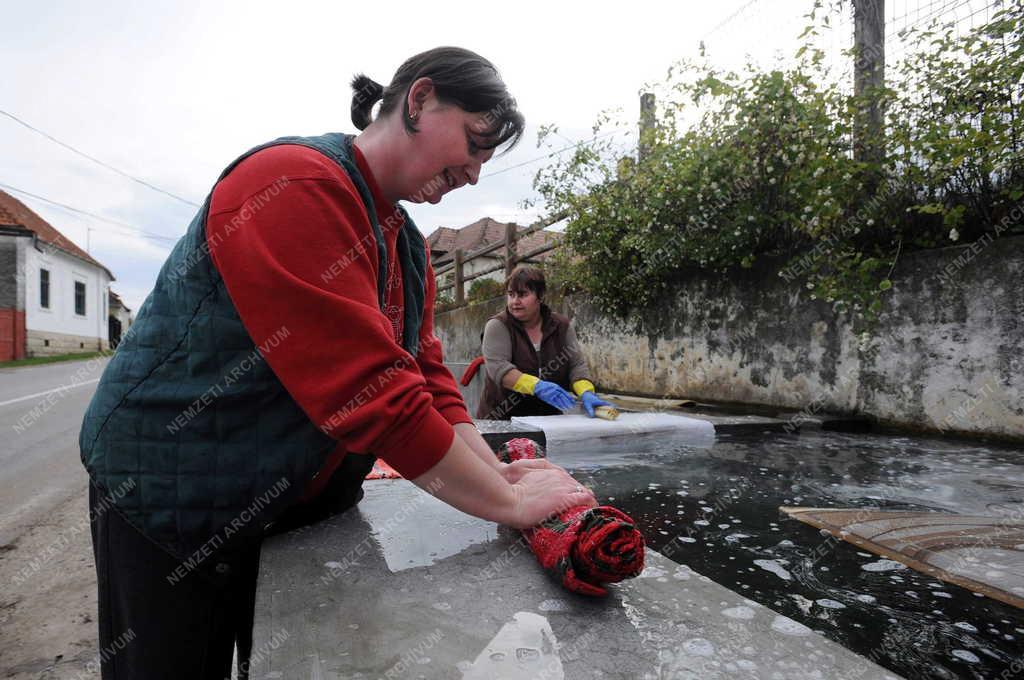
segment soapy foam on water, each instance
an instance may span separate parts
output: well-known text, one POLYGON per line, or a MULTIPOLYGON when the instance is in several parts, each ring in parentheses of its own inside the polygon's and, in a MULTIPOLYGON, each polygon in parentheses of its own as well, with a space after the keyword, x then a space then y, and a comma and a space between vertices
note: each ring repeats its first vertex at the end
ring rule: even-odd
POLYGON ((877 561, 861 565, 861 570, 872 572, 881 572, 906 569, 906 566, 901 563, 892 560, 882 559, 877 561))
POLYGON ((793 576, 786 570, 778 560, 769 560, 759 559, 752 562, 759 567, 774 574, 785 581, 791 581, 793 576))

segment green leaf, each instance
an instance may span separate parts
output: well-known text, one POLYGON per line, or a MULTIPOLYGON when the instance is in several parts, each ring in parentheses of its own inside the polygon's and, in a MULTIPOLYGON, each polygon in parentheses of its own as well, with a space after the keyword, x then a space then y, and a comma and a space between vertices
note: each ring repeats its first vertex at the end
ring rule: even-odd
POLYGON ((892 282, 888 279, 883 279, 879 284, 879 290, 886 291, 892 288, 892 282))

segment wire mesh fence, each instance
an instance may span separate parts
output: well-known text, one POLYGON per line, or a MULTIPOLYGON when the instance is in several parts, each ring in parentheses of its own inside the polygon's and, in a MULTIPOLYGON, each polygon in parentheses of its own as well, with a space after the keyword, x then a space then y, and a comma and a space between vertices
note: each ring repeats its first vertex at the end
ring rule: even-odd
MULTIPOLYGON (((749 62, 762 66, 793 63, 798 48, 802 43, 800 36, 811 21, 809 14, 814 6, 813 0, 749 0, 726 9, 721 20, 705 33, 703 40, 712 60, 728 68, 736 69, 749 62)), ((886 70, 892 69, 914 49, 914 34, 931 27, 949 25, 958 37, 990 21, 1008 0, 874 0, 884 2, 886 70)), ((812 45, 823 51, 829 75, 844 87, 852 89, 854 62, 851 51, 854 46, 854 0, 825 0, 817 15, 817 21, 828 24, 810 38, 812 45)))

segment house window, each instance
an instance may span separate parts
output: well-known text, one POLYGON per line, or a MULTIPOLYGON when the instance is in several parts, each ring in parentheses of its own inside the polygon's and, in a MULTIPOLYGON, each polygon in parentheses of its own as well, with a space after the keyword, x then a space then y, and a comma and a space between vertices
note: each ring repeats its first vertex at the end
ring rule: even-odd
POLYGON ((50 309, 50 271, 46 269, 40 269, 40 306, 46 309, 50 309))
POLYGON ((76 281, 75 284, 75 313, 78 315, 85 316, 86 312, 86 287, 85 283, 76 281))

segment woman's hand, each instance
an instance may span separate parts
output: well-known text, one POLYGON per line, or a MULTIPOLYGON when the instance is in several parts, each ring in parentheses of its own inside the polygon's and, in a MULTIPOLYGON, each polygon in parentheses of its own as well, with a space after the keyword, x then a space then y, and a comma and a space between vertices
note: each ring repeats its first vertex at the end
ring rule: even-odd
MULTIPOLYGON (((579 506, 593 507, 597 505, 596 499, 591 491, 572 478, 565 470, 549 463, 549 467, 533 467, 512 463, 506 469, 524 470, 522 476, 512 486, 516 496, 515 508, 511 516, 505 523, 514 528, 523 529, 536 526, 545 520, 569 508, 579 506)), ((530 460, 516 463, 537 463, 546 461, 530 460)))
POLYGON ((532 470, 557 468, 562 469, 545 459, 541 458, 539 459, 527 459, 517 460, 507 464, 503 464, 499 471, 509 484, 515 484, 528 472, 532 470))
POLYGON ((547 381, 542 380, 537 382, 534 388, 533 394, 546 403, 553 407, 564 411, 573 407, 576 402, 575 398, 567 391, 557 384, 547 381))
POLYGON ((615 407, 614 405, 598 397, 595 392, 587 390, 580 396, 584 409, 589 417, 594 418, 595 416, 595 408, 601 406, 615 407))

